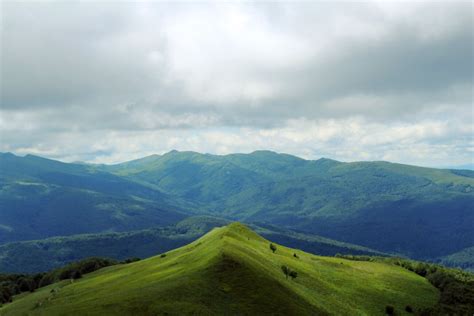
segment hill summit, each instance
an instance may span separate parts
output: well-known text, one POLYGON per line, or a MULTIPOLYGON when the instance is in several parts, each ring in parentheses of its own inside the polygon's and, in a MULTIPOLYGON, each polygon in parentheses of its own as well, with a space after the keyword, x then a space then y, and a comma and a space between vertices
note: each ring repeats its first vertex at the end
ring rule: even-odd
POLYGON ((414 311, 435 305, 439 295, 438 291, 423 278, 400 267, 376 262, 351 261, 339 258, 317 256, 271 243, 241 223, 233 223, 226 226, 216 228, 199 239, 181 248, 139 262, 108 267, 87 275, 73 282, 69 280, 54 284, 17 299, 0 309, 0 315, 22 315, 26 314, 51 315, 208 315, 216 314, 245 315, 271 314, 284 315, 366 314, 375 315, 384 314, 386 306, 391 306, 400 314, 405 313, 406 306, 410 306, 414 311))

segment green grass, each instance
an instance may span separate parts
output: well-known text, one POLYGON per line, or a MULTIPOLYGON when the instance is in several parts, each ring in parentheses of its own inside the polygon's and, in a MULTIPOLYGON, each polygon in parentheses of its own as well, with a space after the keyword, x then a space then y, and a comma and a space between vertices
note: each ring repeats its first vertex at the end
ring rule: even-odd
POLYGON ((102 269, 73 282, 68 281, 47 287, 17 299, 0 309, 0 315, 158 315, 167 313, 172 315, 253 314, 308 315, 313 314, 382 315, 386 305, 393 305, 397 313, 403 314, 406 305, 411 305, 416 310, 435 305, 439 296, 438 291, 423 278, 398 266, 381 263, 352 261, 338 258, 317 256, 278 245, 275 254, 270 250, 268 241, 241 224, 234 223, 224 227, 217 228, 190 244, 167 253, 166 257, 157 256, 131 264, 114 266, 102 269), (298 272, 298 278, 287 281, 281 270, 283 264, 298 272), (300 258, 294 258, 295 252, 300 258))

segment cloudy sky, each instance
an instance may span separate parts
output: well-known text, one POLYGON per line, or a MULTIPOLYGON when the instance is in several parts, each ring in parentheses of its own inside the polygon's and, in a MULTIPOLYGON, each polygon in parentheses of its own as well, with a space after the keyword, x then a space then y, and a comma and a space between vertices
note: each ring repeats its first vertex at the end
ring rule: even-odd
POLYGON ((471 2, 268 2, 254 3, 232 2, 144 2, 104 1, 100 3, 60 1, 1 1, 1 64, 0 151, 10 151, 21 155, 31 153, 65 161, 118 162, 175 149, 222 154, 267 149, 313 159, 325 157, 346 161, 365 160, 384 160, 429 166, 453 166, 473 163, 474 148, 473 65, 473 10, 471 2))

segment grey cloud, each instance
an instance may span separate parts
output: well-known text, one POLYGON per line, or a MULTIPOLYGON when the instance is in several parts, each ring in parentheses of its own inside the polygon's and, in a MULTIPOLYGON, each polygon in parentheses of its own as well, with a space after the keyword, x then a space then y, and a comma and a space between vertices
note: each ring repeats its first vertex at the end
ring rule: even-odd
MULTIPOLYGON (((176 7, 153 5, 153 21, 141 22, 136 5, 123 3, 103 6, 87 3, 78 4, 52 3, 7 3, 2 35, 2 107, 7 108, 79 105, 78 104, 108 107, 113 110, 117 103, 154 101, 161 111, 171 112, 188 110, 183 104, 196 111, 209 109, 207 105, 186 96, 178 77, 176 82, 166 82, 168 55, 173 53, 167 46, 160 18, 184 9, 182 5, 176 7), (150 60, 153 51, 162 59, 155 63, 150 60)), ((305 103, 315 103, 342 96, 364 93, 378 95, 387 93, 437 89, 459 83, 472 82, 472 13, 460 4, 458 10, 450 9, 445 18, 457 20, 454 29, 433 40, 421 41, 408 22, 391 25, 388 33, 378 40, 362 38, 358 41, 351 39, 332 43, 333 47, 320 58, 316 56, 301 65, 284 70, 272 69, 270 65, 257 65, 250 75, 263 82, 283 87, 282 95, 258 101, 277 105, 279 99, 288 98, 294 108, 300 106, 306 111, 305 103)), ((296 4, 292 7, 284 6, 257 5, 258 12, 270 19, 268 12, 280 12, 280 18, 270 24, 278 32, 279 21, 288 28, 283 31, 297 36, 300 31, 308 32, 302 40, 316 44, 319 39, 311 36, 311 29, 320 27, 324 21, 314 22, 318 18, 341 14, 341 10, 348 10, 347 6, 322 4, 318 5, 296 4)), ((350 5, 349 11, 376 19, 376 11, 367 5, 350 5)), ((251 101, 244 97, 225 101, 246 108, 251 101)), ((227 65, 218 65, 224 73, 227 65)), ((219 103, 210 107, 221 108, 219 103)), ((236 78, 237 82, 248 78, 236 78)), ((429 24, 437 21, 425 21, 429 24)))
MULTIPOLYGON (((63 136, 73 142, 87 133, 98 135, 111 132, 134 133, 164 131, 172 136, 172 131, 218 129, 250 128, 260 130, 288 127, 289 121, 302 118, 312 121, 361 117, 368 121, 391 125, 399 122, 412 123, 427 119, 441 121, 472 120, 473 56, 473 15, 470 3, 455 2, 445 3, 400 4, 391 8, 372 2, 352 4, 323 2, 238 4, 234 3, 191 3, 67 2, 2 2, 0 110, 2 148, 25 148, 44 143, 43 149, 56 146, 45 139, 63 136)), ((453 143, 456 138, 466 143, 466 133, 458 133, 438 142, 453 143)), ((85 156, 86 149, 78 150, 84 158, 110 152, 110 147, 104 151, 90 150, 91 155, 85 156)))
POLYGON ((137 30, 133 30, 133 17, 126 15, 128 7, 124 4, 101 6, 91 3, 50 3, 8 2, 4 5, 4 17, 2 35, 2 108, 55 107, 82 104, 87 105, 102 102, 110 104, 121 102, 137 101, 149 92, 156 83, 154 79, 160 74, 160 67, 146 62, 148 51, 161 49, 162 43, 160 37, 143 40, 137 30))

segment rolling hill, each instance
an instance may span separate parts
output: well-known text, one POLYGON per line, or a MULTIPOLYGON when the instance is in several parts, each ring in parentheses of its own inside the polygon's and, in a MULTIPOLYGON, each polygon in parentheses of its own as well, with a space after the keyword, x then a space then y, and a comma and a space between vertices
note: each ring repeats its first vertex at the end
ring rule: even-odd
POLYGON ((384 263, 346 260, 341 258, 322 257, 278 245, 273 253, 269 246, 270 242, 239 223, 234 223, 224 227, 217 228, 188 245, 155 257, 129 264, 107 267, 87 275, 75 281, 67 280, 39 289, 33 293, 21 295, 0 309, 0 315, 137 315, 222 315, 263 314, 286 315, 378 315, 383 314, 388 306, 392 306, 398 315, 404 315, 408 306, 416 312, 437 305, 439 293, 426 279, 401 267, 384 263), (282 266, 296 272, 296 278, 284 276, 282 266))

